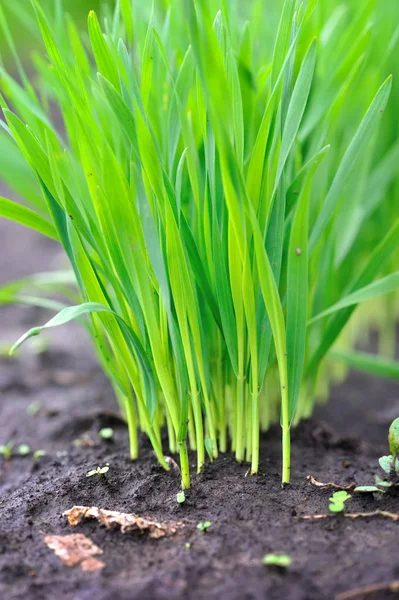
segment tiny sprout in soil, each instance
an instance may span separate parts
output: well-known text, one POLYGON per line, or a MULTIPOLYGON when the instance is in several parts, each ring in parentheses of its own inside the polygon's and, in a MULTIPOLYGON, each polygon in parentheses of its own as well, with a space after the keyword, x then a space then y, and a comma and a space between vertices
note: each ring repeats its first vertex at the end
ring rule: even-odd
POLYGON ((287 554, 279 554, 271 553, 264 556, 262 560, 263 564, 275 566, 281 568, 287 568, 291 566, 292 562, 292 558, 287 554))
POLYGON ((46 455, 46 451, 41 449, 37 450, 33 453, 32 459, 35 463, 37 461, 42 457, 46 455))
POLYGON ((19 455, 22 456, 27 456, 29 453, 30 455, 31 450, 30 446, 27 444, 22 444, 20 445, 19 445, 17 450, 19 455))
POLYGON ((33 401, 28 405, 26 410, 28 415, 34 417, 38 415, 41 409, 41 404, 37 401, 33 401))
POLYGON ((397 480, 399 472, 399 461, 397 457, 399 448, 399 417, 393 421, 390 427, 388 437, 389 447, 392 454, 387 456, 380 457, 378 461, 381 468, 388 476, 388 480, 383 479, 377 475, 375 476, 376 484, 372 485, 357 486, 354 491, 366 493, 369 492, 383 493, 393 486, 397 485, 397 480))
POLYGON ((99 432, 99 437, 105 440, 109 440, 113 438, 114 432, 112 428, 106 427, 108 428, 102 428, 99 432))
POLYGON ((15 444, 13 441, 9 441, 6 445, 1 445, 0 448, 0 455, 4 455, 5 460, 10 460, 12 456, 12 451, 15 444))
POLYGON ((392 423, 389 430, 388 439, 390 451, 393 456, 396 456, 399 452, 399 418, 396 418, 392 423))
POLYGON ((176 498, 177 503, 181 504, 185 502, 185 494, 184 490, 182 490, 178 492, 176 498))
POLYGON ((201 531, 205 532, 206 531, 211 527, 211 522, 207 521, 203 522, 199 522, 196 527, 201 531))
POLYGON ((329 499, 330 502, 329 507, 329 511, 336 513, 344 512, 345 502, 352 497, 346 491, 342 490, 343 491, 338 491, 333 494, 329 499))
POLYGON ((104 476, 109 470, 109 465, 107 464, 103 467, 97 467, 96 469, 90 470, 90 471, 86 473, 86 477, 99 476, 104 476))

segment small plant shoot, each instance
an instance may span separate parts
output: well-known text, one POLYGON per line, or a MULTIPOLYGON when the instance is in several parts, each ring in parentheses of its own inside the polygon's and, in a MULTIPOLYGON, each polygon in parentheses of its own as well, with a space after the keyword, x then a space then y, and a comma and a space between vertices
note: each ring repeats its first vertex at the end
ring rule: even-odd
POLYGON ((203 521, 205 522, 199 522, 196 527, 200 530, 200 531, 205 532, 211 527, 212 523, 208 521, 203 521))
POLYGON ((354 491, 366 493, 369 492, 383 493, 385 492, 394 485, 397 485, 397 480, 399 473, 399 460, 398 458, 399 440, 398 436, 399 432, 399 418, 394 420, 389 429, 388 438, 389 448, 392 454, 390 455, 380 457, 378 461, 381 468, 388 476, 388 481, 383 479, 377 475, 375 478, 376 482, 375 486, 357 486, 354 491))
POLYGON ((329 510, 334 513, 340 513, 344 511, 345 503, 352 497, 346 491, 342 490, 343 491, 338 491, 333 494, 329 499, 330 503, 329 506, 329 510))
POLYGON ((389 429, 388 439, 390 452, 391 452, 392 456, 396 456, 399 452, 399 418, 396 418, 392 423, 389 429))
POLYGON ((33 417, 37 416, 40 412, 42 408, 42 407, 41 403, 37 401, 32 401, 27 407, 27 413, 28 415, 33 417))
POLYGON ((185 499, 185 494, 184 490, 180 490, 177 494, 176 499, 177 503, 181 504, 185 502, 186 498, 185 499))
POLYGON ((15 444, 13 441, 9 441, 6 445, 0 445, 0 455, 2 455, 7 461, 11 459, 12 455, 12 452, 15 444))
POLYGON ((291 566, 292 562, 292 558, 287 554, 279 554, 271 553, 266 555, 265 555, 262 561, 264 565, 270 566, 274 566, 280 568, 285 569, 291 566))
POLYGON ((95 469, 91 470, 86 473, 86 477, 100 476, 101 477, 108 473, 110 468, 108 464, 106 464, 106 465, 102 467, 98 467, 95 469))
POLYGON ((31 452, 31 447, 27 444, 26 443, 18 446, 17 451, 20 456, 26 456, 30 454, 31 452))
POLYGON ((38 449, 33 453, 32 458, 33 462, 36 462, 41 458, 47 454, 45 450, 41 449, 38 449))
POLYGON ((112 428, 106 427, 108 428, 102 428, 99 432, 99 434, 98 434, 100 438, 106 440, 110 440, 113 438, 114 434, 114 432, 112 428))

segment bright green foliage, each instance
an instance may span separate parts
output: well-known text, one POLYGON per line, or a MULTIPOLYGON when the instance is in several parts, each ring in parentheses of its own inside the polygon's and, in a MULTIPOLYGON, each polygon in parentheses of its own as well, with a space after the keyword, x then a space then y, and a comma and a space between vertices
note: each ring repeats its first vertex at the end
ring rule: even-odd
POLYGON ((363 493, 383 493, 385 492, 376 486, 372 485, 366 485, 364 486, 357 486, 354 490, 354 492, 363 493))
POLYGON ((106 440, 109 440, 113 438, 114 432, 112 428, 106 427, 108 428, 102 428, 99 432, 99 437, 106 440))
POLYGON ((24 201, 24 206, 0 197, 0 216, 17 221, 59 241, 68 258, 78 293, 71 289, 67 274, 55 276, 53 286, 46 278, 21 282, 14 282, 0 292, 0 302, 16 301, 51 308, 58 313, 43 326, 30 330, 14 345, 12 352, 29 337, 77 318, 86 324, 104 369, 109 378, 129 427, 131 458, 138 457, 138 429, 147 434, 160 464, 167 470, 160 428, 167 427, 170 454, 179 451, 183 490, 190 485, 188 446, 197 452, 197 470, 204 468, 206 451, 212 460, 231 446, 238 461, 250 461, 252 474, 259 471, 259 432, 280 418, 283 435, 282 481, 290 479, 290 430, 292 422, 311 415, 316 399, 324 396, 338 369, 332 369, 328 354, 335 343, 342 351, 354 340, 345 327, 360 301, 373 299, 385 307, 380 324, 387 349, 391 342, 386 333, 395 317, 398 284, 399 186, 395 182, 399 152, 396 115, 387 100, 392 90, 398 100, 399 95, 390 75, 396 43, 387 4, 380 20, 375 20, 375 0, 352 2, 286 0, 280 15, 280 1, 170 0, 155 3, 120 0, 111 15, 108 2, 102 5, 107 18, 90 11, 86 33, 59 11, 55 17, 37 0, 32 0, 45 50, 35 57, 35 88, 30 84, 13 44, 5 13, 0 12, 0 25, 16 62, 19 82, 1 70, 1 104, 5 118, 0 144, 7 160, 0 174, 24 201), (61 292, 67 297, 67 305, 44 297, 61 292), (61 119, 55 123, 53 105, 61 119), (375 37, 369 33, 374 18, 375 37))
POLYGON ((95 469, 91 470, 86 473, 86 477, 99 476, 101 477, 102 476, 106 474, 109 470, 109 466, 107 463, 106 465, 102 467, 98 467, 95 469))
POLYGON ((5 459, 6 460, 10 460, 12 456, 12 452, 15 444, 13 441, 9 441, 6 445, 1 445, 0 448, 0 455, 2 455, 5 459))
MULTIPOLYGON (((379 464, 382 469, 388 474, 390 473, 392 468, 393 468, 393 458, 392 454, 387 456, 383 456, 379 458, 379 464)), ((395 466, 395 467, 394 471, 399 472, 399 461, 396 457, 395 466)))
POLYGON ((398 453, 398 436, 399 418, 397 418, 391 424, 388 437, 389 444, 392 454, 388 456, 383 456, 379 458, 379 465, 385 473, 389 475, 388 480, 383 479, 377 475, 375 476, 376 486, 357 486, 354 491, 363 493, 374 492, 384 493, 388 489, 394 485, 397 485, 397 479, 399 472, 399 461, 397 457, 398 453))
POLYGON ((181 490, 177 493, 176 498, 177 503, 181 504, 185 502, 185 494, 184 490, 181 490))
POLYGON ((329 354, 338 361, 341 361, 352 368, 373 375, 393 379, 399 379, 399 361, 387 358, 369 353, 357 351, 351 351, 335 350, 329 354))
POLYGON ((329 499, 330 502, 329 507, 329 511, 336 513, 342 512, 344 510, 345 502, 352 497, 346 491, 342 490, 334 493, 329 499))
POLYGON ((276 566, 280 568, 286 568, 290 567, 292 563, 292 559, 289 555, 285 554, 276 554, 272 553, 264 556, 263 561, 262 559, 263 564, 276 566))
POLYGON ((46 451, 42 449, 38 449, 40 450, 37 450, 33 453, 32 460, 35 462, 39 460, 42 457, 46 455, 46 451))
POLYGON ((395 457, 399 454, 399 418, 396 418, 392 423, 389 429, 388 438, 389 446, 391 454, 395 457))
POLYGON ((26 456, 31 453, 31 449, 29 445, 25 443, 26 444, 20 444, 17 449, 19 455, 24 456, 26 456))
POLYGON ((199 522, 196 527, 201 531, 205 531, 211 527, 211 522, 207 521, 203 522, 199 522))

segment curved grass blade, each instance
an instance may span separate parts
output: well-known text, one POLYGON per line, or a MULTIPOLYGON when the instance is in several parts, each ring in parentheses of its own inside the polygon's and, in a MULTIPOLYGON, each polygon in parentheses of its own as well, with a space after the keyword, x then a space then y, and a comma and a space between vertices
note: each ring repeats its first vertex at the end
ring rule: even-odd
POLYGON ((0 217, 2 217, 14 221, 37 231, 45 236, 58 241, 58 235, 53 225, 45 219, 30 209, 14 201, 1 197, 0 198, 0 217))
POLYGON ((374 376, 387 378, 390 379, 399 379, 399 362, 394 360, 390 360, 383 357, 364 352, 356 351, 352 351, 332 350, 328 356, 340 362, 342 362, 351 368, 374 376))
POLYGON ((362 302, 381 296, 399 289, 399 271, 398 271, 355 291, 339 301, 324 311, 313 317, 308 322, 309 325, 331 314, 350 306, 356 305, 362 302))
POLYGON ((112 314, 117 320, 125 337, 131 343, 133 347, 142 371, 143 378, 148 392, 146 398, 150 421, 152 421, 154 417, 156 405, 156 386, 153 374, 152 368, 149 362, 144 349, 139 339, 127 323, 114 311, 108 307, 100 303, 92 302, 85 303, 65 308, 42 326, 34 327, 29 330, 17 340, 10 350, 9 354, 13 355, 23 343, 31 337, 39 335, 43 330, 63 325, 86 314, 106 312, 112 314))

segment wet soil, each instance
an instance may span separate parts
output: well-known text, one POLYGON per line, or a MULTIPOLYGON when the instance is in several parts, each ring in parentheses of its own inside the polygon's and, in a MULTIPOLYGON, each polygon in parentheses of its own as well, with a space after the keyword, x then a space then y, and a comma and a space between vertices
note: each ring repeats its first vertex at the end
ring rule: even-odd
MULTIPOLYGON (((318 408, 312 419, 300 425, 293 433, 293 474, 291 487, 280 488, 280 432, 277 426, 262 438, 259 477, 246 477, 248 465, 238 465, 228 453, 198 475, 193 474, 191 488, 183 505, 175 502, 180 480, 177 471, 165 472, 158 466, 147 440, 142 439, 140 460, 132 463, 127 456, 127 428, 117 415, 112 392, 97 365, 86 336, 76 325, 69 325, 51 335, 48 351, 37 354, 27 348, 14 360, 0 358, 0 444, 11 440, 45 450, 47 454, 34 463, 31 455, 0 462, 0 597, 4 600, 105 600, 168 599, 261 600, 265 599, 308 600, 333 599, 349 589, 399 580, 399 523, 379 517, 352 520, 338 517, 313 521, 301 520, 300 516, 326 512, 331 489, 317 488, 306 479, 310 474, 320 481, 333 481, 343 485, 372 483, 379 470, 377 458, 388 451, 386 440, 388 425, 399 413, 399 384, 353 373, 343 386, 333 388, 330 405, 318 408), (85 521, 72 530, 61 513, 77 504, 135 513, 161 521, 182 521, 185 526, 175 536, 157 539, 101 528, 95 521, 85 521), (63 535, 76 532, 83 533, 103 550, 104 569, 93 574, 65 566, 44 543, 44 534, 63 535), (292 566, 285 571, 262 565, 262 557, 269 552, 286 552, 293 558, 292 566), (86 471, 109 462, 110 469, 106 476, 87 478, 86 471), (98 430, 111 425, 115 433, 113 441, 99 440, 98 430), (87 434, 95 445, 77 447, 73 441, 87 434), (196 528, 199 520, 213 523, 205 534, 196 528)), ((0 223, 0 237, 16 251, 1 257, 0 282, 38 270, 63 266, 56 246, 9 224, 0 223)), ((4 307, 0 309, 0 340, 13 342, 27 327, 45 322, 47 314, 32 308, 4 307)), ((364 512, 378 509, 399 513, 399 497, 389 496, 356 495, 348 502, 348 512, 364 512)), ((393 598, 386 590, 367 595, 361 594, 355 598, 393 598)))

